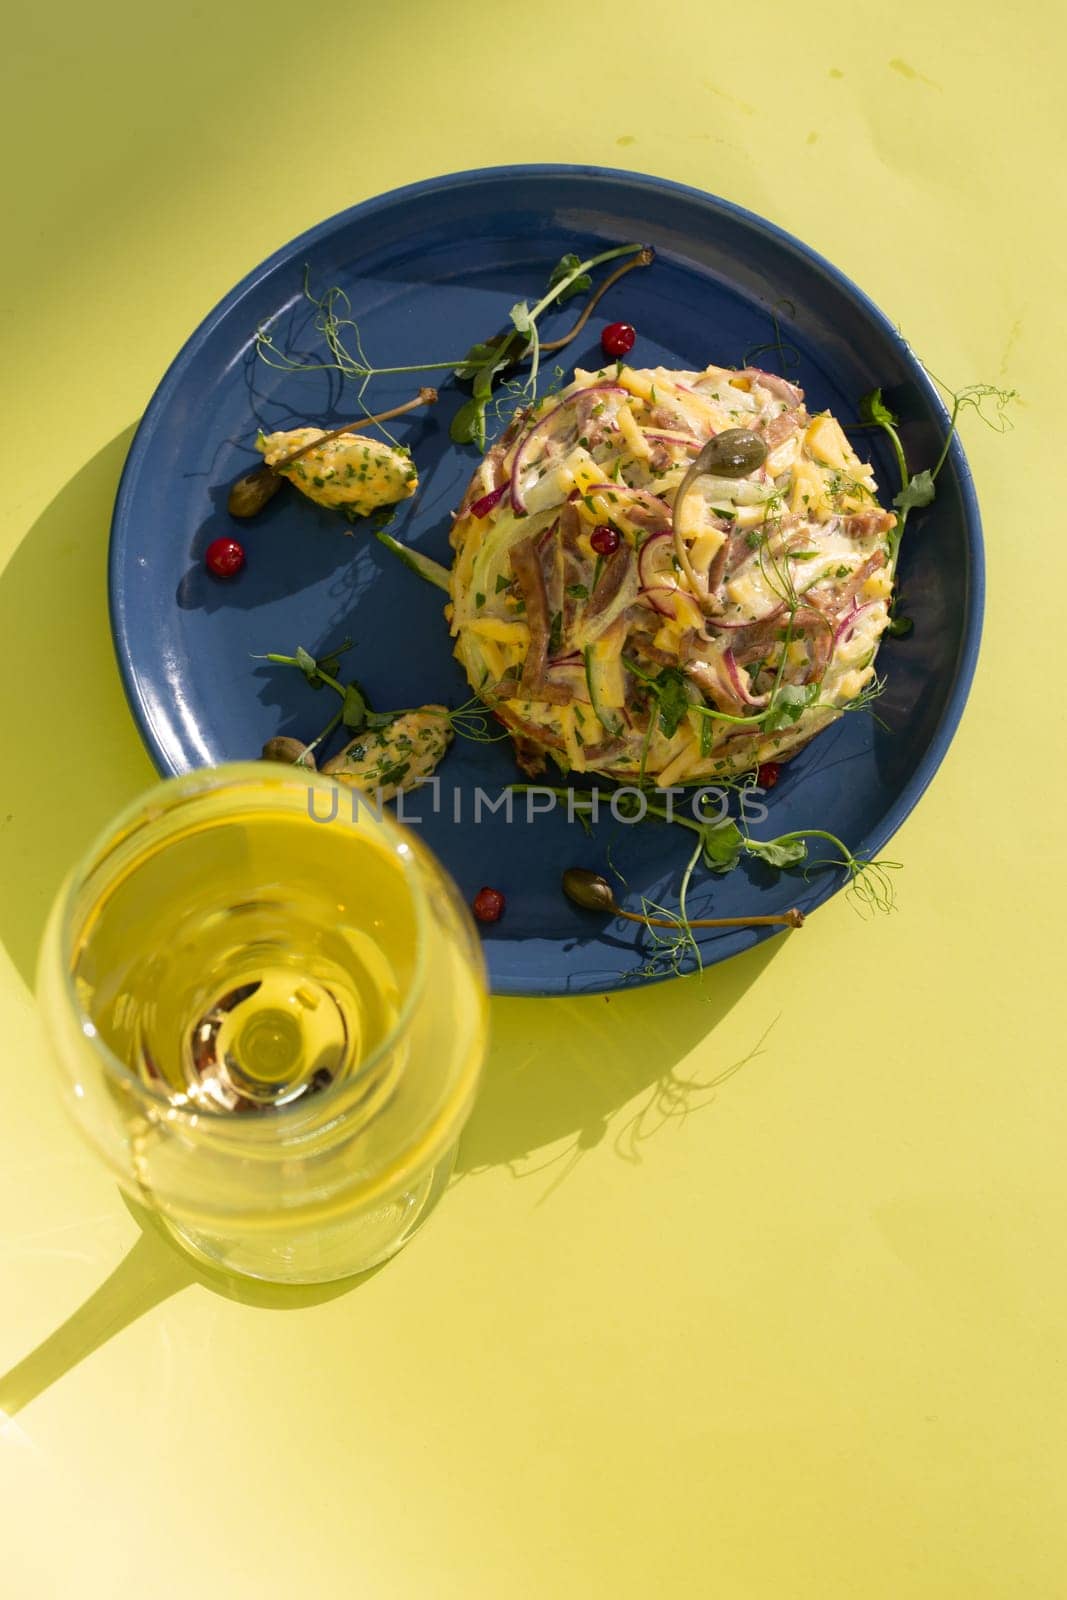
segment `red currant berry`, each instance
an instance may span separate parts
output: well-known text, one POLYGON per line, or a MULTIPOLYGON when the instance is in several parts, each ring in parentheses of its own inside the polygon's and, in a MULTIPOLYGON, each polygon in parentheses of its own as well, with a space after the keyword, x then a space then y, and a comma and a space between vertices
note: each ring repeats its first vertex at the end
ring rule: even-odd
POLYGON ((505 896, 498 890, 486 886, 481 888, 474 898, 472 904, 473 913, 477 920, 487 923, 493 923, 499 920, 505 909, 505 896))
POLYGON ((757 785, 764 789, 773 788, 778 782, 781 769, 778 763, 768 762, 760 765, 757 769, 757 785))
POLYGON ((596 525, 590 537, 590 543, 593 550, 599 555, 606 556, 611 554, 618 548, 620 541, 620 535, 615 529, 606 524, 596 525))
POLYGON ((621 322, 616 322, 606 326, 603 330, 601 336, 602 349, 608 357, 619 358, 627 354, 633 347, 636 337, 634 326, 621 322))
POLYGON ((216 539, 209 545, 205 553, 205 564, 208 570, 217 577, 226 578, 236 575, 245 565, 245 552, 243 546, 235 539, 225 536, 216 539))

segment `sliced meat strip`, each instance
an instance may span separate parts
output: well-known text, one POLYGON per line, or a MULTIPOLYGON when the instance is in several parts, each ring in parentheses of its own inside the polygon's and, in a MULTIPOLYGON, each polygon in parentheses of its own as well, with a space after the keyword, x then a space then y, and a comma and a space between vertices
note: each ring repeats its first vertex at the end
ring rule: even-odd
POLYGON ((629 546, 623 542, 606 560, 596 587, 590 597, 584 614, 586 620, 591 621, 602 615, 617 597, 630 570, 633 557, 629 546))
POLYGON ((547 596, 544 575, 538 555, 536 537, 530 537, 516 546, 511 553, 512 569, 525 603, 526 619, 530 632, 530 641, 523 669, 521 686, 533 698, 546 673, 550 627, 547 596))
MULTIPOLYGON (((563 547, 558 537, 558 523, 550 529, 550 536, 547 541, 541 540, 538 553, 544 580, 548 614, 550 626, 552 617, 564 612, 564 584, 565 556, 563 547)), ((566 637, 564 628, 562 637, 566 637)))
POLYGON ((671 432, 691 434, 693 425, 691 419, 679 409, 659 401, 650 409, 650 421, 653 428, 671 432))
POLYGON ((713 599, 720 598, 719 593, 728 573, 733 572, 740 560, 750 553, 746 531, 730 525, 730 533, 710 563, 707 577, 709 596, 713 599))
POLYGON ((805 605, 817 610, 835 624, 840 621, 844 613, 853 603, 861 587, 873 573, 883 568, 887 560, 884 550, 877 549, 861 565, 845 579, 816 585, 804 595, 805 605))
POLYGON ((600 762, 608 759, 625 751, 627 747, 625 740, 612 736, 596 744, 585 746, 583 752, 584 758, 589 761, 600 762))
POLYGON ((832 654, 834 638, 834 629, 830 621, 820 614, 821 626, 811 628, 805 631, 805 638, 808 646, 809 662, 807 671, 802 681, 806 684, 821 682, 824 676, 832 654))
POLYGON ((606 405, 603 393, 595 391, 583 391, 576 397, 575 412, 578 436, 586 441, 587 448, 594 449, 619 430, 614 418, 614 411, 606 405))
POLYGON ((577 545, 582 528, 582 522, 573 503, 566 503, 560 510, 557 536, 562 562, 562 640, 570 637, 576 619, 585 603, 582 597, 571 592, 576 587, 588 590, 592 573, 577 545))
POLYGON ((514 737, 518 736, 544 749, 562 750, 564 746, 563 738, 551 729, 523 718, 509 706, 501 706, 496 713, 498 719, 507 727, 514 737))
POLYGON ((809 419, 806 409, 801 406, 794 409, 779 413, 770 419, 762 430, 762 435, 768 447, 772 450, 796 432, 807 426, 809 419))
POLYGON ((778 375, 753 367, 747 367, 739 374, 758 384, 777 399, 786 403, 791 408, 799 407, 804 399, 804 392, 799 388, 778 375))
POLYGON ((546 763, 545 750, 541 745, 513 731, 512 740, 516 762, 520 770, 528 777, 538 777, 545 771, 546 763))
POLYGON ((631 631, 628 641, 637 655, 651 663, 668 666, 677 665, 677 656, 674 652, 662 650, 653 643, 653 635, 646 630, 638 628, 631 631))
POLYGON ((892 530, 897 521, 895 514, 882 510, 871 510, 852 514, 844 519, 844 527, 847 534, 857 540, 880 536, 892 530))
POLYGON ((715 708, 729 715, 746 715, 749 711, 736 692, 722 663, 697 657, 686 664, 684 671, 700 689, 707 699, 711 700, 715 708))
MULTIPOLYGON (((751 630, 739 630, 735 633, 731 648, 737 663, 743 667, 763 658, 782 637, 790 624, 783 612, 752 625, 751 630)), ((823 632, 832 640, 832 627, 822 611, 808 604, 798 608, 794 616, 791 632, 792 639, 797 640, 818 630, 823 632)))

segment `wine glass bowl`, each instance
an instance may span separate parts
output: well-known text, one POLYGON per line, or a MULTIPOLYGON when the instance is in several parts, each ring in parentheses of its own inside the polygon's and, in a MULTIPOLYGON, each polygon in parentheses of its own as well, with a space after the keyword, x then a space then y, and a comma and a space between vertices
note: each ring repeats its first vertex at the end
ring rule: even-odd
POLYGON ((38 989, 66 1102, 80 1128, 133 1197, 156 1211, 182 1245, 223 1270, 283 1282, 325 1282, 375 1266, 405 1243, 441 1195, 476 1089, 486 1043, 487 1003, 481 946, 469 914, 442 868, 418 839, 360 793, 307 770, 250 762, 204 770, 162 784, 123 814, 70 874, 53 907, 41 949, 38 989))

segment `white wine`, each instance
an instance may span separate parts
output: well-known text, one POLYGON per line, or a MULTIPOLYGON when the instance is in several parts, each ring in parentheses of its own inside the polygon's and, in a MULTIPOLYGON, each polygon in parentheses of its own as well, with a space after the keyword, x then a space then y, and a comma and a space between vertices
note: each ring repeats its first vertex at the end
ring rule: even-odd
POLYGON ((175 1104, 240 1113, 263 1112, 320 1091, 357 1071, 391 1034, 415 972, 417 931, 400 861, 369 846, 364 829, 344 823, 323 824, 265 809, 244 814, 239 821, 205 820, 136 859, 91 910, 79 939, 73 970, 78 999, 106 1044, 152 1088, 164 1090, 175 1104))
POLYGON ((203 771, 164 785, 124 817, 59 895, 42 948, 39 988, 77 1120, 132 1194, 151 1207, 196 1253, 229 1270, 290 1282, 325 1281, 369 1267, 401 1246, 440 1194, 476 1088, 487 1038, 487 1005, 480 947, 469 915, 442 870, 414 836, 345 795, 325 776, 262 763, 203 771))

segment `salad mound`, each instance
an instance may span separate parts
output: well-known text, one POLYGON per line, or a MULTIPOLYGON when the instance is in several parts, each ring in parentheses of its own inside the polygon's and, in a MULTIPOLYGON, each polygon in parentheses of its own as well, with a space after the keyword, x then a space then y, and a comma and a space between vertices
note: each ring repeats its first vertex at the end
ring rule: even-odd
POLYGON ((453 525, 450 622, 457 656, 473 689, 508 728, 522 770, 539 775, 550 756, 561 769, 669 785, 747 772, 764 761, 784 761, 857 699, 871 683, 893 589, 887 540, 897 517, 879 504, 872 468, 859 459, 830 412, 809 416, 801 389, 761 369, 637 370, 621 365, 597 372, 576 371, 570 386, 519 413, 476 470, 453 525))

